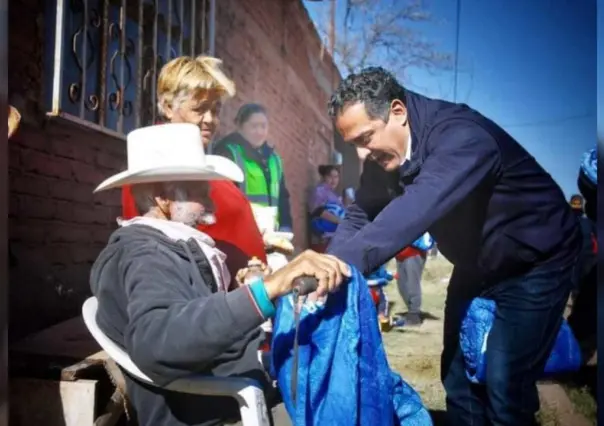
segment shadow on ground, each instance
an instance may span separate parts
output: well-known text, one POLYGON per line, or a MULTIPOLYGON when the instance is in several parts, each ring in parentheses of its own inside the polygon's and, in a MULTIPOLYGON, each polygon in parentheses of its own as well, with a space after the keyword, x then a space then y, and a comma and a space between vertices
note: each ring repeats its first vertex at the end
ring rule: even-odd
MULTIPOLYGON (((435 321, 440 320, 440 317, 436 316, 429 312, 422 311, 420 314, 422 320, 431 320, 435 321)), ((394 314, 395 316, 400 317, 405 317, 407 314, 406 310, 402 312, 398 312, 394 314)))
POLYGON ((568 388, 581 389, 585 389, 590 394, 593 399, 597 401, 598 396, 597 389, 597 365, 586 365, 576 372, 558 375, 551 378, 553 380, 563 385, 568 388))
POLYGON ((570 387, 574 387, 579 388, 586 387, 589 392, 596 402, 598 398, 597 386, 598 376, 597 366, 584 366, 581 370, 576 373, 574 377, 568 377, 563 383, 570 387))
POLYGON ((433 424, 435 426, 446 426, 446 412, 442 410, 430 410, 430 414, 432 418, 433 424))

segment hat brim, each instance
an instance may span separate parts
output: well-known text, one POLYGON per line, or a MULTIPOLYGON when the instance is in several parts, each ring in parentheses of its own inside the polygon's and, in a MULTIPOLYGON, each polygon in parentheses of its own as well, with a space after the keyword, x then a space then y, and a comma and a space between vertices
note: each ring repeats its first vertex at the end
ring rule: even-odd
POLYGON ((21 120, 21 116, 17 109, 12 106, 9 106, 8 117, 8 137, 10 138, 18 128, 21 120))
POLYGON ((232 161, 223 157, 211 155, 206 155, 204 164, 197 167, 189 165, 185 166, 176 166, 160 167, 134 171, 125 171, 112 176, 101 183, 94 191, 95 193, 106 190, 134 184, 161 182, 211 181, 214 180, 229 180, 237 182, 243 182, 243 171, 232 161))

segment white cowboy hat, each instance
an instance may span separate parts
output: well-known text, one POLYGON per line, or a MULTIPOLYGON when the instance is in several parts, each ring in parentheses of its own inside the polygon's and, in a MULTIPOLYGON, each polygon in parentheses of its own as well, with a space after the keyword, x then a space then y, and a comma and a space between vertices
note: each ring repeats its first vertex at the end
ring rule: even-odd
POLYGON ((127 147, 128 169, 105 180, 93 192, 97 192, 126 185, 156 182, 227 180, 243 182, 243 171, 232 161, 223 157, 205 154, 201 135, 198 127, 192 124, 180 123, 173 123, 144 127, 130 132, 127 137, 127 147))

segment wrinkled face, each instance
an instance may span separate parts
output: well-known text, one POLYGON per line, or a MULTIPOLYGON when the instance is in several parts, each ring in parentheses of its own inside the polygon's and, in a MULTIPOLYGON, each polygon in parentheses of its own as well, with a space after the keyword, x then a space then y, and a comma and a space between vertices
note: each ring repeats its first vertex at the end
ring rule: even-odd
POLYGON ((358 149, 368 151, 371 159, 375 161, 388 171, 396 170, 405 161, 410 131, 406 107, 401 101, 395 100, 391 104, 387 122, 379 118, 375 119, 370 117, 362 103, 350 104, 336 118, 336 126, 344 141, 352 144, 358 149))
POLYGON ((268 139, 268 119, 266 115, 260 112, 251 115, 240 127, 239 131, 244 138, 249 141, 252 146, 256 148, 260 147, 268 139))
POLYGON ((340 175, 338 171, 334 169, 332 169, 329 174, 328 174, 324 177, 324 181, 333 189, 337 188, 339 184, 340 175))
POLYGON ((186 182, 178 183, 174 191, 170 191, 172 199, 163 200, 163 204, 162 209, 166 214, 170 220, 182 223, 194 227, 201 225, 209 225, 215 223, 214 206, 210 196, 210 187, 209 182, 203 181, 199 182, 186 182))
POLYGON ((173 123, 189 123, 194 124, 199 127, 204 145, 207 147, 211 142, 217 130, 220 123, 219 117, 222 104, 221 99, 218 93, 208 93, 204 99, 198 100, 192 97, 188 97, 182 100, 172 108, 166 111, 167 118, 173 123))

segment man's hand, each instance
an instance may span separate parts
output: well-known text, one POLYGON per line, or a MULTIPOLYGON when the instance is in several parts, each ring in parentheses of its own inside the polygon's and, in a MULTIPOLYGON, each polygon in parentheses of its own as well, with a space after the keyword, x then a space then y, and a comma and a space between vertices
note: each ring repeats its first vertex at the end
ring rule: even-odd
POLYGON ((294 280, 303 276, 310 276, 316 278, 318 282, 317 296, 322 296, 337 289, 345 277, 350 277, 351 273, 349 267, 344 263, 335 257, 330 255, 319 254, 310 250, 306 250, 277 272, 265 278, 265 285, 268 295, 271 300, 291 292, 293 288, 294 280))

